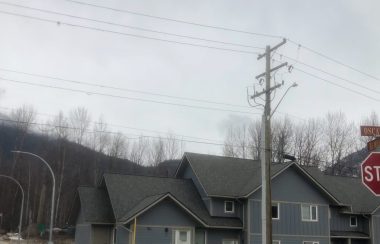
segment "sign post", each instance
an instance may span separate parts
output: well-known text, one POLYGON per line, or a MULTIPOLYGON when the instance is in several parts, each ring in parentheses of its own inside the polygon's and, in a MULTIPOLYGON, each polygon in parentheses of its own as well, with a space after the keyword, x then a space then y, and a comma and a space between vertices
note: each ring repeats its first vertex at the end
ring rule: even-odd
POLYGON ((380 152, 373 152, 362 162, 361 167, 361 174, 362 182, 374 195, 379 196, 380 196, 380 152))

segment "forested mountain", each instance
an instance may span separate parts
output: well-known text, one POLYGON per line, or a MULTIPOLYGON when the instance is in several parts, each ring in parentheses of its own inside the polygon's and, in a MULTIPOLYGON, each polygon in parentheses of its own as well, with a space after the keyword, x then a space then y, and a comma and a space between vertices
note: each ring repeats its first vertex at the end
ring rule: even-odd
MULTIPOLYGON (((116 172, 130 174, 166 175, 172 173, 172 169, 167 170, 165 166, 155 167, 146 167, 125 159, 121 159, 101 153, 81 145, 67 140, 26 131, 22 127, 8 124, 3 122, 0 126, 0 174, 12 176, 20 182, 25 191, 24 227, 31 223, 49 223, 52 178, 46 166, 38 159, 28 155, 19 155, 10 152, 14 150, 20 150, 35 153, 42 157, 51 165, 56 177, 56 203, 55 226, 63 226, 68 218, 77 187, 81 185, 94 185, 101 177, 104 172, 116 172)), ((21 195, 16 184, 5 178, 0 177, 0 213, 4 214, 1 228, 8 230, 17 228, 21 195)))

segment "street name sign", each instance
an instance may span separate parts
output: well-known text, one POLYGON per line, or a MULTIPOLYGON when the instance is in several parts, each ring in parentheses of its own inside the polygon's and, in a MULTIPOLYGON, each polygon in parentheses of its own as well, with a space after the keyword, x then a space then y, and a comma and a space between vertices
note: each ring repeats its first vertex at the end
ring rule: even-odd
POLYGON ((361 132, 361 136, 371 136, 380 137, 380 126, 360 126, 361 132))
POLYGON ((373 140, 368 142, 367 145, 367 147, 368 151, 372 151, 378 147, 380 147, 380 138, 377 138, 373 140))
POLYGON ((380 152, 373 152, 362 162, 361 167, 361 174, 362 182, 371 192, 377 196, 380 196, 380 152))

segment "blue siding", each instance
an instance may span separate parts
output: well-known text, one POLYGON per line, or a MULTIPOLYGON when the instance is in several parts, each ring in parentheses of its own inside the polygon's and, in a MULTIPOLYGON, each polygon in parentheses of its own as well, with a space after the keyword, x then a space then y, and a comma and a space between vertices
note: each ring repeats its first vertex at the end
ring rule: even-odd
MULTIPOLYGON (((318 244, 329 244, 329 238, 327 237, 316 237, 296 236, 289 236, 273 235, 273 240, 278 240, 282 243, 280 244, 303 244, 303 241, 316 241, 320 243, 318 244)), ((251 244, 261 244, 261 235, 255 235, 251 237, 251 244)))
POLYGON ((143 214, 137 218, 137 225, 149 225, 156 226, 154 225, 167 226, 194 226, 199 225, 191 215, 190 215, 184 210, 171 200, 167 199, 159 203, 143 214))
POLYGON ((173 232, 171 228, 157 227, 144 227, 138 226, 136 233, 136 243, 143 244, 171 244, 173 241, 173 232))
MULTIPOLYGON (((329 236, 328 211, 329 207, 326 205, 318 205, 318 222, 312 222, 302 221, 301 216, 301 203, 286 203, 282 202, 279 204, 280 208, 280 219, 272 221, 273 230, 273 234, 301 235, 320 236, 329 236)), ((261 201, 252 200, 250 201, 251 209, 251 228, 250 232, 252 233, 261 234, 261 201)))
POLYGON ((237 217, 241 219, 242 219, 243 214, 243 210, 242 203, 234 200, 234 199, 214 198, 212 198, 211 201, 212 206, 212 210, 210 214, 213 216, 226 217, 237 217), (226 200, 229 201, 233 201, 234 203, 235 210, 234 213, 225 213, 224 210, 224 203, 226 200))
MULTIPOLYGON (((293 168, 295 167, 290 167, 272 180, 272 201, 298 202, 311 203, 325 204, 329 204, 325 194, 321 192, 318 188, 310 183, 310 179, 298 172, 293 168)), ((250 198, 257 199, 261 199, 261 189, 260 189, 250 196, 250 198)))
POLYGON ((129 244, 130 233, 126 228, 119 226, 116 230, 116 244, 129 244))
POLYGON ((368 234, 369 232, 369 220, 360 215, 355 215, 357 218, 357 227, 350 227, 350 216, 355 216, 353 215, 339 213, 339 209, 337 208, 332 208, 330 209, 331 215, 331 230, 336 231, 356 231, 363 232, 368 234))
POLYGON ((373 235, 373 243, 371 244, 380 244, 380 215, 376 215, 372 216, 373 220, 372 218, 373 229, 372 227, 373 235))
POLYGON ((207 232, 206 237, 207 235, 207 244, 222 244, 223 239, 237 239, 241 243, 242 236, 241 231, 231 230, 222 230, 209 229, 207 232))

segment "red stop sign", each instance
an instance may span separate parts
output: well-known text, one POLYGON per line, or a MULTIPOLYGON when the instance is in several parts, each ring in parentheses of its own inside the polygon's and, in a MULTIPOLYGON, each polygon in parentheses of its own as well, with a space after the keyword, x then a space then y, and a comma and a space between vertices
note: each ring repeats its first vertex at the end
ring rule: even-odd
POLYGON ((363 184, 377 196, 380 196, 380 152, 373 152, 362 162, 361 167, 361 172, 362 180, 363 184))

